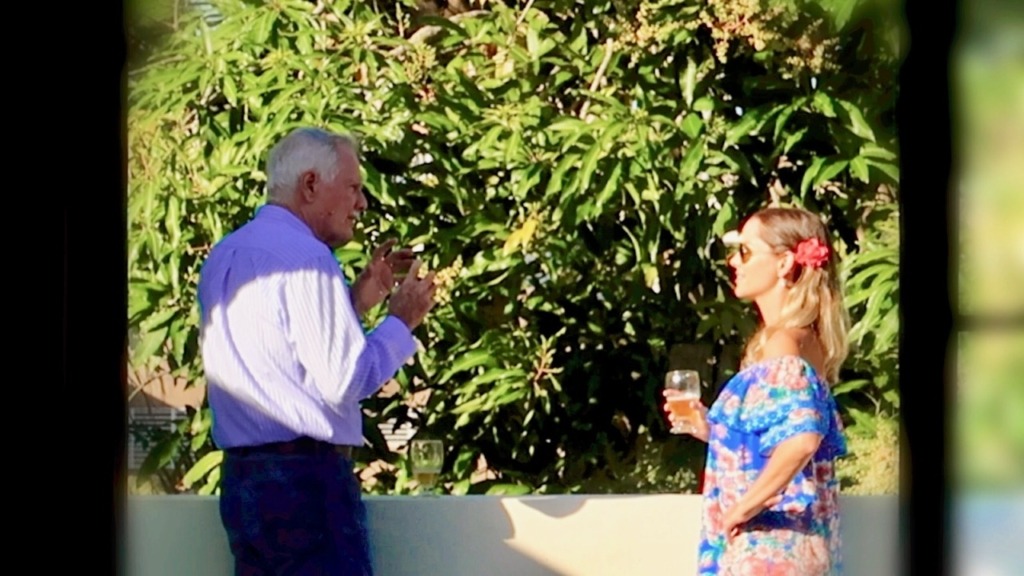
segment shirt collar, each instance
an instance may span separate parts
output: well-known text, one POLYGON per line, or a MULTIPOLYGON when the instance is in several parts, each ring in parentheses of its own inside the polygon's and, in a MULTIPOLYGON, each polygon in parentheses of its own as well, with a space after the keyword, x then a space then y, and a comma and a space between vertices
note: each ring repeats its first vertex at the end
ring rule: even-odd
POLYGON ((263 205, 258 208, 254 219, 267 220, 284 223, 294 230, 315 237, 311 228, 301 219, 288 209, 278 205, 268 203, 263 205))

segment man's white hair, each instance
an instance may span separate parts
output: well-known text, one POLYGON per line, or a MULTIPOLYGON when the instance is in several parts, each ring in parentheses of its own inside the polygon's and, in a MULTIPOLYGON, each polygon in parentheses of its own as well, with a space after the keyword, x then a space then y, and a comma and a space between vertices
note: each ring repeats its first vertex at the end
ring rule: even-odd
POLYGON ((354 152, 358 152, 358 143, 355 137, 345 134, 339 134, 316 128, 308 127, 294 130, 272 148, 268 156, 266 172, 268 178, 267 191, 269 198, 277 200, 289 200, 294 192, 302 174, 312 169, 322 180, 331 181, 338 175, 338 154, 339 146, 347 146, 354 152))

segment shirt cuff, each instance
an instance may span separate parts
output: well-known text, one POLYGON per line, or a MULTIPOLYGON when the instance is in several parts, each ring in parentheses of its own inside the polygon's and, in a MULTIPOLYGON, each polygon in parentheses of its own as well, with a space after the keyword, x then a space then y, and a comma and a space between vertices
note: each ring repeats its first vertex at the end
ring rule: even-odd
POLYGON ((392 358, 396 362, 395 371, 417 352, 417 345, 412 333, 403 321, 389 314, 370 334, 374 339, 384 342, 392 358))

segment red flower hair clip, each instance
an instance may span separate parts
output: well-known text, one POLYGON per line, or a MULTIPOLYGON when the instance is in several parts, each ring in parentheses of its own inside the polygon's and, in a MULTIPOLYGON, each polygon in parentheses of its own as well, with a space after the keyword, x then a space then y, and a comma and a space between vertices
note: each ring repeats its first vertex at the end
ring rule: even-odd
POLYGON ((821 268, 828 260, 830 253, 829 247, 817 238, 809 238, 798 243, 795 249, 795 261, 802 266, 813 268, 821 268))

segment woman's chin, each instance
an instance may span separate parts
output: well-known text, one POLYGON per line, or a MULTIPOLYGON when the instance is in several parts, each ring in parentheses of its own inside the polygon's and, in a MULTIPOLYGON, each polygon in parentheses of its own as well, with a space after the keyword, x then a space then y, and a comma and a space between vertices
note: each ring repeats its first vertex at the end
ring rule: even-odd
POLYGON ((733 293, 736 298, 740 300, 747 301, 751 300, 751 295, 746 291, 741 288, 743 287, 738 287, 734 285, 733 288, 733 293))

